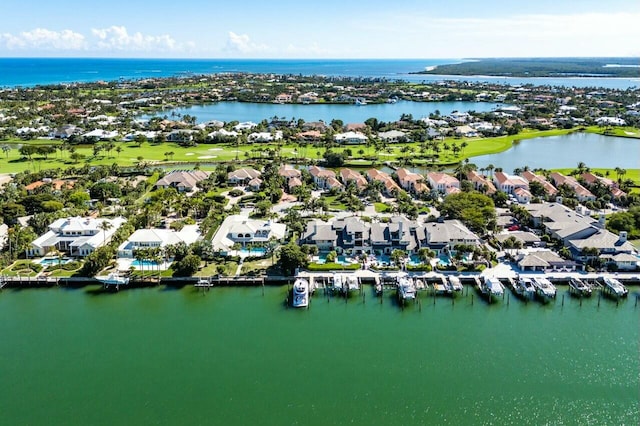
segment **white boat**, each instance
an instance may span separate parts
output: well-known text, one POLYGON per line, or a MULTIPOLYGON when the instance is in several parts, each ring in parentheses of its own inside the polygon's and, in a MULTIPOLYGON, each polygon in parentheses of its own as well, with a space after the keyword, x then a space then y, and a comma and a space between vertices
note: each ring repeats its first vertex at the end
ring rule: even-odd
POLYGON ((302 278, 297 278, 293 285, 292 296, 292 307, 299 308, 308 307, 309 301, 309 284, 307 280, 302 278))
POLYGON ((519 277, 514 284, 514 289, 517 295, 524 298, 531 299, 536 295, 536 289, 531 278, 523 277, 519 277))
POLYGON ((365 99, 361 98, 356 98, 355 101, 355 105, 359 105, 357 106, 363 105, 367 105, 367 103, 365 99))
POLYGON ((425 282, 421 279, 417 278, 415 279, 414 280, 414 284, 416 288, 416 290, 424 290, 426 287, 425 282))
POLYGON ((448 280, 451 288, 453 292, 462 292, 463 290, 463 286, 458 276, 449 275, 451 276, 448 276, 448 280))
POLYGON ((533 284, 536 290, 536 294, 544 300, 548 300, 556 297, 556 288, 548 279, 544 278, 533 278, 533 284))
POLYGON ((580 296, 590 296, 592 292, 591 286, 576 277, 572 277, 569 282, 570 290, 574 293, 580 296))
POLYGON ((440 279, 433 284, 435 294, 446 294, 451 293, 451 290, 448 285, 447 281, 443 278, 438 278, 440 279))
POLYGON ((481 292, 489 297, 498 297, 503 296, 504 292, 504 287, 497 277, 486 277, 483 284, 481 286, 481 292))
POLYGON ((125 285, 129 283, 129 277, 123 277, 117 273, 113 272, 105 276, 96 276, 95 278, 99 281, 106 285, 125 285))
POLYGON ((614 296, 618 297, 622 297, 627 296, 628 292, 627 288, 619 281, 617 279, 608 277, 603 277, 603 281, 606 289, 614 296))
POLYGON ((397 283, 398 297, 402 300, 414 300, 416 297, 416 289, 412 278, 406 277, 398 277, 397 283))
POLYGON ((333 277, 333 283, 332 285, 334 290, 341 291, 339 292, 343 291, 343 278, 341 274, 334 274, 333 277))
POLYGON ((356 276, 354 275, 346 275, 345 277, 344 290, 345 292, 358 291, 360 287, 356 276))

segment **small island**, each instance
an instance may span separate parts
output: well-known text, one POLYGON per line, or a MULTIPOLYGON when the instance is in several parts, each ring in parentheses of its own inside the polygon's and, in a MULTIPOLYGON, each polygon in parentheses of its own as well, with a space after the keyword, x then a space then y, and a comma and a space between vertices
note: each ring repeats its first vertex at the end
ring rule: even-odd
POLYGON ((496 58, 470 59, 460 63, 442 65, 414 73, 416 74, 479 76, 516 77, 599 77, 634 78, 640 77, 640 58, 625 58, 496 58))

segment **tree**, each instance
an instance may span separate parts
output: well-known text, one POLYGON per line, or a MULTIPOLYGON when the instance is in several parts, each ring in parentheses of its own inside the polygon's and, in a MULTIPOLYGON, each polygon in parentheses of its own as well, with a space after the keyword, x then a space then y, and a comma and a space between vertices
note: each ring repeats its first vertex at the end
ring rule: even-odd
POLYGON ((202 259, 197 255, 193 254, 189 254, 179 261, 175 263, 173 267, 175 271, 175 275, 180 276, 190 276, 196 273, 200 266, 202 259))
POLYGON ((103 231, 103 244, 106 244, 106 231, 110 230, 113 226, 113 224, 108 220, 103 220, 98 226, 99 229, 103 231))
POLYGON ((461 192, 462 193, 452 194, 447 196, 441 206, 440 211, 442 215, 450 219, 459 219, 474 232, 485 232, 495 222, 496 218, 495 207, 492 199, 485 195, 473 192, 469 193, 461 192))
POLYGON ((406 252, 403 250, 398 249, 394 249, 391 254, 391 259, 396 265, 400 266, 402 261, 406 256, 406 252))
POLYGON ((286 245, 281 247, 280 252, 280 257, 278 262, 282 270, 284 275, 289 276, 293 275, 296 269, 302 267, 306 267, 308 263, 308 259, 307 256, 297 244, 293 240, 286 245))

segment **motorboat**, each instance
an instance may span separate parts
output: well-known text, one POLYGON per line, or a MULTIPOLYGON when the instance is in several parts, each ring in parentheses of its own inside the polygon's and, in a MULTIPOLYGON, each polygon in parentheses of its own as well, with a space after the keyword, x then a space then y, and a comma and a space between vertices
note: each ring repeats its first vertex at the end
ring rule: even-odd
POLYGON ((309 303, 309 284, 307 280, 303 278, 297 278, 294 283, 292 291, 292 306, 295 308, 301 308, 308 307, 309 303))
POLYGON ((416 288, 416 290, 423 290, 428 287, 427 286, 423 280, 419 278, 415 278, 417 279, 414 279, 414 284, 416 288))
POLYGON ((592 292, 591 286, 580 279, 576 277, 572 277, 569 281, 569 284, 571 292, 577 295, 582 297, 587 296, 591 296, 592 292))
POLYGON ((463 286, 459 277, 453 275, 449 275, 448 278, 449 284, 451 289, 455 294, 456 292, 461 293, 463 290, 463 286))
POLYGON ((520 276, 514 283, 514 289, 517 295, 523 298, 529 299, 533 299, 536 293, 536 289, 531 278, 520 276))
POLYGON ((487 297, 491 298, 495 298, 502 297, 504 293, 504 287, 498 278, 494 277, 486 277, 480 288, 482 293, 486 295, 487 297))
POLYGON ((333 281, 332 286, 334 291, 337 291, 342 292, 343 290, 343 278, 341 274, 334 274, 333 277, 333 281))
POLYGON ((357 277, 354 275, 347 275, 346 274, 343 288, 346 293, 349 293, 353 291, 358 291, 360 288, 357 277))
POLYGON ((447 282, 444 278, 440 278, 433 284, 434 290, 435 294, 449 294, 452 292, 447 282))
POLYGON ((95 278, 99 281, 106 285, 114 285, 118 286, 121 285, 125 285, 129 283, 129 278, 122 276, 116 272, 112 272, 106 276, 96 276, 95 278))
POLYGON ((538 278, 533 278, 533 284, 536 291, 536 295, 544 300, 542 301, 547 301, 552 298, 556 298, 556 287, 547 279, 543 277, 538 278))
POLYGON ((610 294, 616 297, 624 297, 628 295, 628 290, 621 282, 614 278, 607 277, 603 277, 603 280, 605 288, 610 294))
POLYGON ((397 281, 397 287, 398 295, 399 299, 403 301, 408 300, 414 300, 416 297, 416 290, 415 285, 412 278, 407 277, 399 277, 397 281))

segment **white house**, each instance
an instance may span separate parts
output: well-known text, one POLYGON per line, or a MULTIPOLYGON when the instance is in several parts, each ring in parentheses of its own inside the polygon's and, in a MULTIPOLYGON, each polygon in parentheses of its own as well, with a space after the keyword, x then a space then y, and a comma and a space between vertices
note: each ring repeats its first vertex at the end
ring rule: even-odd
POLYGON ((270 221, 250 219, 244 216, 238 215, 227 216, 212 239, 212 245, 215 250, 219 250, 225 254, 233 250, 233 246, 237 243, 244 247, 248 245, 257 246, 263 246, 274 240, 279 242, 286 236, 286 225, 270 221))
POLYGON ((368 142, 368 137, 360 132, 352 131, 343 133, 339 133, 334 136, 334 140, 338 143, 349 144, 362 144, 368 142))
POLYGON ((127 221, 125 218, 119 217, 112 219, 97 219, 90 217, 73 217, 59 219, 50 224, 47 232, 32 242, 31 247, 27 250, 28 256, 43 256, 53 250, 57 250, 68 253, 71 256, 84 257, 90 254, 99 247, 109 242, 111 238, 118 228, 127 221), (108 225, 101 225, 104 223, 108 223, 108 225))
POLYGON ((180 243, 191 244, 198 240, 200 236, 198 225, 186 225, 179 231, 168 229, 160 229, 156 228, 150 229, 138 229, 124 242, 118 248, 118 258, 133 258, 135 250, 153 248, 163 248, 167 246, 180 243))

